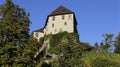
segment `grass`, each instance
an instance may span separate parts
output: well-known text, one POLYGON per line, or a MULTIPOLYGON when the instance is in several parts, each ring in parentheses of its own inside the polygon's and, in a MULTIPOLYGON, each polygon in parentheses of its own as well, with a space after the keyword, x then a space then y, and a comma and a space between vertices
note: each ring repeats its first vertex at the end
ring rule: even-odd
POLYGON ((85 62, 84 63, 88 66, 86 67, 92 67, 90 65, 92 60, 93 60, 99 57, 104 58, 106 58, 114 62, 119 62, 120 64, 120 54, 115 54, 105 51, 100 51, 98 52, 94 51, 90 51, 92 52, 85 53, 83 54, 81 60, 85 62))

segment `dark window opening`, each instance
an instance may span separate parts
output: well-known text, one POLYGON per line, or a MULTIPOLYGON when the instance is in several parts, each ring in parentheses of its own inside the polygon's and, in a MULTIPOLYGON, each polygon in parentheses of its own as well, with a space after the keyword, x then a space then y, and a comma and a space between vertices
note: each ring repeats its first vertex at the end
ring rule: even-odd
POLYGON ((36 33, 36 37, 38 37, 38 33, 36 33))
POLYGON ((52 20, 55 21, 55 16, 54 17, 53 15, 52 20))
POLYGON ((67 25, 67 22, 65 22, 64 25, 67 25))
POLYGON ((54 27, 54 24, 52 24, 52 27, 54 27))
POLYGON ((71 19, 71 15, 69 15, 69 19, 71 19))

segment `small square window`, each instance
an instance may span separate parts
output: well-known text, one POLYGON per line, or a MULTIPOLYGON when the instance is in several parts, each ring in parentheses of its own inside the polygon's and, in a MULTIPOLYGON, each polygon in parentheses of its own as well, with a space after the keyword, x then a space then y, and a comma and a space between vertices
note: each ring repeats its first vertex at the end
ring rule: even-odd
POLYGON ((37 36, 35 37, 38 37, 38 33, 34 34, 37 36))
POLYGON ((67 25, 67 22, 65 22, 64 25, 67 25))
POLYGON ((71 15, 69 15, 69 19, 71 19, 71 15))
POLYGON ((52 27, 54 27, 54 24, 52 24, 52 27))

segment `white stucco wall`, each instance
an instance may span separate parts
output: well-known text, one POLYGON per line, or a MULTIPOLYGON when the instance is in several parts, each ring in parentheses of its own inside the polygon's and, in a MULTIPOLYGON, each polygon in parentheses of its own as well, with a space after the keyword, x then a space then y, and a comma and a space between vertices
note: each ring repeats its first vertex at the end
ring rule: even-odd
POLYGON ((53 16, 51 16, 48 18, 48 21, 47 24, 45 28, 44 31, 46 34, 49 34, 52 33, 53 34, 59 33, 60 31, 67 31, 67 32, 71 33, 71 32, 74 32, 74 19, 73 19, 73 14, 66 14, 64 15, 64 20, 62 19, 62 15, 57 15, 57 16, 55 16, 55 20, 53 21, 53 16), (54 27, 52 27, 52 24, 54 24, 54 27), (65 21, 67 24, 65 25, 65 21), (69 16, 71 17, 69 18, 69 16), (71 15, 71 16, 70 15, 71 15))
POLYGON ((42 36, 43 38, 46 33, 46 35, 49 34, 56 34, 63 31, 66 31, 70 33, 74 32, 74 18, 73 14, 65 14, 64 17, 64 21, 62 18, 63 15, 56 15, 55 18, 54 22, 53 20, 53 16, 48 17, 47 25, 46 26, 43 31, 44 31, 44 33, 38 32, 33 32, 33 37, 37 39, 39 42, 39 40, 42 36), (54 27, 51 26, 54 24, 54 27), (38 36, 35 35, 38 33, 38 36), (66 21, 66 26, 65 24, 66 21))
POLYGON ((39 41, 40 38, 43 37, 44 37, 44 33, 38 32, 33 32, 33 37, 37 39, 39 41), (35 35, 39 34, 38 35, 38 36, 35 35))

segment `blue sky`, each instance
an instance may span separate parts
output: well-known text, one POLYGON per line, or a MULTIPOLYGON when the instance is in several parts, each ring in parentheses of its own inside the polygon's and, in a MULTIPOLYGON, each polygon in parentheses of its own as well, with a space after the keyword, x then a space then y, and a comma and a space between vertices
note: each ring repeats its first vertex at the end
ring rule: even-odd
MULTIPOLYGON (((83 42, 87 42, 93 45, 96 41, 100 43, 103 39, 102 34, 109 33, 111 33, 115 35, 113 36, 117 36, 118 32, 120 32, 120 0, 13 0, 15 4, 17 4, 21 7, 25 8, 27 12, 30 12, 31 16, 30 15, 30 19, 32 23, 30 26, 30 32, 32 32, 32 31, 43 27, 45 23, 47 17, 53 10, 62 5, 69 9, 75 13, 78 24, 77 28, 80 36, 80 40, 83 42)), ((6 1, 4 0, 0 0, 0 4, 2 4, 6 1)))

